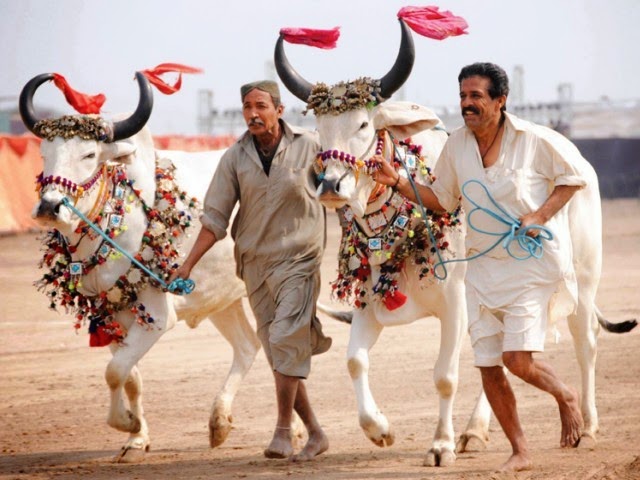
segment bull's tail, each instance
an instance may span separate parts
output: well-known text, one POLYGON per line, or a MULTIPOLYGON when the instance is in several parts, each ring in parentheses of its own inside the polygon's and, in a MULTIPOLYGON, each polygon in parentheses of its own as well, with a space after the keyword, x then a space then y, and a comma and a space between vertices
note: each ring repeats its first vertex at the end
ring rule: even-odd
POLYGON ((344 323, 351 324, 352 322, 353 315, 352 311, 333 310, 328 306, 318 302, 317 305, 318 310, 328 315, 334 319, 344 323))
POLYGON ((627 320, 618 323, 614 323, 610 322, 604 317, 600 311, 597 306, 594 306, 595 311, 599 324, 607 331, 611 333, 625 333, 630 331, 637 326, 637 322, 635 319, 627 320))

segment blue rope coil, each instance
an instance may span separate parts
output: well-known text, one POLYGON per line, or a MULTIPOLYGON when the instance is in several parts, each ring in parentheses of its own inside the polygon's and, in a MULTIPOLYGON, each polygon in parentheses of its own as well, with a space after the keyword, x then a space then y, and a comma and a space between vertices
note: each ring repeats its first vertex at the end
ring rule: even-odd
POLYGON ((191 293, 195 288, 195 282, 190 279, 175 278, 169 285, 159 277, 122 248, 102 230, 92 222, 70 202, 67 197, 63 197, 62 203, 88 225, 106 241, 134 264, 171 293, 181 295, 191 293))
POLYGON ((195 288, 195 282, 190 279, 183 279, 179 277, 175 279, 166 287, 169 292, 179 294, 179 295, 188 294, 192 293, 195 288))
MULTIPOLYGON (((473 256, 461 259, 444 260, 439 250, 435 248, 437 261, 434 265, 434 276, 439 280, 445 280, 448 274, 445 265, 451 263, 470 261, 488 253, 499 245, 506 250, 511 257, 517 260, 526 260, 530 258, 541 258, 544 250, 542 240, 548 241, 553 239, 553 233, 547 228, 541 225, 533 224, 521 229, 519 220, 508 213, 496 202, 484 184, 477 180, 473 179, 464 183, 462 187, 462 194, 475 206, 466 216, 469 227, 477 232, 498 237, 497 241, 487 249, 473 256), (506 230, 499 232, 490 232, 474 227, 471 217, 478 212, 486 213, 506 226, 506 230), (471 199, 466 191, 468 185, 473 183, 480 185, 495 208, 495 211, 480 205, 471 199), (514 255, 511 250, 514 241, 527 253, 521 256, 514 255), (535 238, 526 234, 530 230, 540 230, 539 234, 535 238), (444 274, 437 273, 440 268, 444 274)), ((426 221, 426 210, 421 200, 419 193, 408 168, 398 150, 398 146, 394 144, 397 158, 407 173, 407 177, 412 188, 423 217, 426 221)), ((425 222, 432 245, 437 245, 436 240, 427 222, 425 222)))

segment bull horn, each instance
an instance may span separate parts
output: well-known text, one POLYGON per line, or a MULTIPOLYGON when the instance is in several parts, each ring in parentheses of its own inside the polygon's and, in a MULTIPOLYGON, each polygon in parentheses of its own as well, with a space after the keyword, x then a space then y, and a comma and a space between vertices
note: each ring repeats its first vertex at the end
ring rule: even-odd
POLYGON ((19 111, 22 119, 27 129, 39 137, 40 135, 34 131, 34 127, 38 120, 35 114, 33 104, 33 96, 40 85, 47 81, 53 80, 54 76, 53 73, 44 73, 32 78, 22 89, 19 99, 19 111))
POLYGON ((388 99, 405 83, 411 73, 415 58, 415 52, 414 45, 410 29, 402 19, 399 19, 401 26, 402 35, 400 48, 395 62, 391 70, 380 80, 381 98, 388 99))
POLYGON ((138 105, 134 113, 129 118, 119 121, 113 123, 113 141, 116 141, 131 137, 140 131, 146 124, 151 114, 153 103, 153 96, 150 83, 142 72, 136 72, 136 79, 138 83, 140 93, 138 105))
POLYGON ((302 77, 290 64, 284 52, 283 42, 284 36, 281 34, 277 41, 274 54, 274 61, 277 73, 285 86, 291 93, 304 102, 307 103, 313 85, 302 77))

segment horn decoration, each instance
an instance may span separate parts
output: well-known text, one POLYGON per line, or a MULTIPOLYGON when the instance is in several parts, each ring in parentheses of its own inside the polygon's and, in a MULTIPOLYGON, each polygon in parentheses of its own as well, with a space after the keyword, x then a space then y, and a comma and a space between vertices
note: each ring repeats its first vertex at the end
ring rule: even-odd
MULTIPOLYGON (((142 72, 136 72, 136 79, 138 83, 140 94, 137 108, 129 118, 114 123, 112 129, 113 135, 104 135, 103 129, 100 129, 101 134, 97 136, 96 140, 111 142, 127 138, 134 135, 144 127, 150 116, 153 105, 153 96, 150 84, 142 72)), ((55 73, 45 73, 36 76, 29 81, 22 89, 19 99, 19 109, 21 117, 27 129, 40 138, 48 138, 44 131, 36 126, 39 122, 35 113, 33 105, 33 97, 36 91, 44 82, 54 80, 55 73)), ((92 119, 95 117, 83 117, 82 118, 92 119)))
MULTIPOLYGON (((380 79, 381 91, 381 97, 387 99, 404 84, 411 72, 415 57, 415 51, 411 31, 402 19, 399 19, 401 26, 402 39, 398 55, 392 68, 385 76, 380 79)), ((301 100, 307 103, 313 87, 311 83, 303 78, 291 65, 286 56, 283 45, 285 37, 282 31, 276 43, 274 55, 274 61, 277 73, 285 86, 291 93, 301 100)))

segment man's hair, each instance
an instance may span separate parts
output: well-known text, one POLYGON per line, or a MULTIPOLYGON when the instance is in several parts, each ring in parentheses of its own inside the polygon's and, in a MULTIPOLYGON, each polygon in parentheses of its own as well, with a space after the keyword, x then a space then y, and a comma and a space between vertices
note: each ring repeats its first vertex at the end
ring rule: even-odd
POLYGON ((481 76, 489 79, 490 81, 488 92, 491 98, 494 99, 502 95, 508 96, 509 92, 509 81, 506 72, 499 66, 495 64, 487 62, 480 62, 468 65, 462 68, 458 77, 459 86, 463 80, 473 76, 481 76))
POLYGON ((241 89, 241 99, 243 102, 245 97, 251 90, 256 89, 269 93, 276 108, 280 105, 281 101, 280 93, 279 88, 276 82, 269 80, 262 80, 242 85, 240 91, 241 89))

